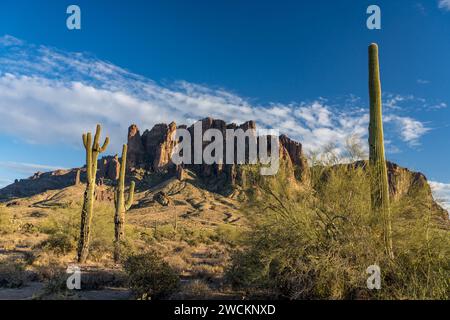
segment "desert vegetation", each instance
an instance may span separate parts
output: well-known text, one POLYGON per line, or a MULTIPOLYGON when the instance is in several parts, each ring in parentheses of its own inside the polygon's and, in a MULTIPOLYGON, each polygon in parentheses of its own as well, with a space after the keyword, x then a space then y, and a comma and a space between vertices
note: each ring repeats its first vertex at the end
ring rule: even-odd
MULTIPOLYGON (((332 144, 304 158, 301 144, 280 135, 281 160, 278 175, 260 176, 260 164, 243 163, 238 166, 170 166, 170 152, 175 144, 170 138, 177 128, 175 123, 158 125, 141 136, 136 125, 129 127, 128 144, 123 145, 121 157, 97 158, 108 147, 109 138, 100 146, 101 125, 98 125, 93 140, 90 133, 82 135, 87 158, 85 167, 70 171, 37 175, 30 183, 57 181, 60 187, 9 199, 0 205, 0 299, 3 289, 32 290, 23 297, 39 299, 87 299, 91 298, 118 299, 233 299, 256 298, 297 299, 448 299, 450 290, 450 228, 447 213, 435 203, 425 177, 385 161, 378 47, 371 44, 369 51, 370 125, 368 149, 349 136, 345 153, 338 153, 332 144), (82 291, 71 291, 66 288, 67 267, 77 263, 82 269, 82 291), (380 266, 382 280, 380 290, 368 290, 366 269, 373 265, 380 266), (67 185, 64 176, 72 183, 67 185)), ((207 118, 200 124, 205 127, 227 128, 224 121, 207 118)), ((253 121, 239 126, 255 128, 253 121)))
MULTIPOLYGON (((418 197, 406 199, 398 203, 391 204, 394 260, 385 249, 383 224, 375 224, 371 204, 371 175, 365 168, 348 165, 331 166, 324 164, 312 168, 313 188, 296 188, 283 176, 260 182, 259 187, 251 191, 246 210, 251 228, 244 236, 242 247, 234 252, 232 262, 227 271, 228 280, 251 296, 296 299, 449 299, 449 276, 450 272, 449 253, 450 239, 448 226, 442 226, 431 208, 418 197), (366 267, 375 264, 381 266, 382 290, 368 290, 366 286, 366 267)), ((324 159, 339 159, 336 154, 325 154, 324 159)))

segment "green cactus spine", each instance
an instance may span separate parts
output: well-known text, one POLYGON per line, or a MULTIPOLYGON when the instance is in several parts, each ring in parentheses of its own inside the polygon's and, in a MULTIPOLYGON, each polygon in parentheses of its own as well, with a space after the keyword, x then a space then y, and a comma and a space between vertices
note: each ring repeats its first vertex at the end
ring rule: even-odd
POLYGON ((78 246, 77 255, 79 263, 84 263, 86 260, 89 252, 90 230, 92 220, 96 177, 98 158, 99 154, 105 151, 109 143, 109 139, 107 136, 102 146, 100 146, 99 141, 101 130, 101 126, 97 125, 93 143, 92 140, 91 132, 82 135, 83 142, 86 152, 86 175, 87 179, 81 216, 80 235, 78 246))
POLYGON ((115 216, 114 220, 115 226, 115 238, 114 255, 114 259, 117 263, 120 259, 120 246, 125 237, 125 232, 124 228, 125 224, 125 215, 126 211, 130 208, 133 202, 134 196, 134 191, 135 185, 134 181, 131 182, 128 197, 126 201, 124 196, 125 182, 127 151, 127 145, 123 144, 122 154, 119 177, 115 194, 115 216))
POLYGON ((380 79, 378 52, 378 46, 372 43, 369 47, 369 84, 370 106, 369 143, 370 154, 369 159, 370 170, 372 175, 371 184, 371 206, 376 219, 381 218, 383 227, 383 235, 386 251, 389 257, 393 258, 392 237, 389 197, 389 188, 386 164, 385 155, 382 116, 381 84, 380 79))

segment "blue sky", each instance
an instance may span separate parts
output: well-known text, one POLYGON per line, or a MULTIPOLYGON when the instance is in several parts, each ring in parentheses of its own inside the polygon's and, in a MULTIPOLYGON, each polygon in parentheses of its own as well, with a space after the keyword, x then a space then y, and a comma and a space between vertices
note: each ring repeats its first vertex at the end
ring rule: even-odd
POLYGON ((126 1, 41 1, 3 0, 0 4, 0 144, 0 186, 35 172, 82 165, 84 157, 80 135, 100 121, 113 140, 110 153, 117 152, 126 138, 127 127, 134 122, 143 130, 158 122, 189 123, 206 115, 238 122, 254 119, 260 126, 278 129, 303 143, 308 151, 335 142, 337 150, 342 150, 346 137, 355 136, 365 143, 367 136, 367 46, 372 42, 379 43, 385 107, 385 126, 388 158, 411 169, 423 172, 434 184, 440 197, 450 197, 450 173, 448 169, 450 128, 450 58, 450 0, 342 1, 317 0, 313 1, 126 1), (71 4, 79 4, 82 14, 82 31, 69 31, 66 27, 66 7, 71 4), (380 5, 382 15, 382 30, 366 29, 366 8, 371 4, 380 5))

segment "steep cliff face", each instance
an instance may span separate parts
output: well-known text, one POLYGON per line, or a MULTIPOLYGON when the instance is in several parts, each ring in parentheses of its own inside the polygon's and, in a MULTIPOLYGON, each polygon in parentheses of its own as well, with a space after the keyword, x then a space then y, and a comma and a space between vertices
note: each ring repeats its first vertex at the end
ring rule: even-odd
POLYGON ((168 124, 157 124, 150 130, 145 131, 142 136, 142 144, 144 148, 144 167, 157 172, 166 169, 170 163, 172 153, 175 143, 172 138, 176 128, 175 122, 168 124))
POLYGON ((98 168, 97 177, 100 178, 113 180, 117 180, 119 176, 120 166, 120 164, 119 159, 117 155, 113 156, 107 156, 102 158, 98 160, 98 168))
POLYGON ((144 153, 145 153, 141 135, 137 125, 133 124, 129 127, 128 131, 127 144, 128 142, 127 161, 127 167, 132 168, 141 166, 144 162, 144 153))
MULTIPOLYGON (((155 172, 162 171, 167 169, 173 172, 180 172, 178 168, 174 169, 174 165, 171 161, 171 156, 177 142, 172 140, 177 129, 176 123, 172 122, 171 124, 157 124, 150 130, 146 130, 142 136, 139 135, 139 129, 133 124, 129 129, 128 142, 129 146, 128 155, 128 166, 129 170, 143 169, 155 172)), ((187 129, 191 136, 191 163, 181 165, 192 170, 201 178, 218 178, 222 184, 228 183, 232 186, 245 184, 245 174, 238 165, 221 163, 207 164, 203 163, 199 164, 194 164, 195 136, 195 124, 188 127, 182 125, 177 127, 187 129)), ((303 154, 302 145, 284 135, 279 138, 280 158, 289 172, 288 175, 297 181, 304 183, 308 182, 309 171, 306 159, 303 154)), ((246 133, 249 129, 254 135, 254 139, 257 150, 260 146, 260 138, 256 137, 256 123, 252 120, 239 125, 233 123, 229 124, 222 120, 210 118, 201 119, 197 124, 201 131, 202 138, 206 130, 213 129, 217 130, 222 134, 223 152, 222 159, 226 160, 227 148, 232 148, 235 156, 234 163, 237 163, 237 147, 238 143, 236 139, 231 147, 227 142, 226 137, 227 129, 240 130, 246 133)), ((245 139, 245 163, 249 163, 249 138, 245 139)), ((202 141, 201 149, 202 153, 212 141, 202 141)), ((270 153, 270 142, 269 145, 269 155, 270 153)))
POLYGON ((306 158, 303 153, 303 149, 302 144, 291 139, 285 135, 280 135, 280 143, 284 148, 289 156, 289 158, 294 166, 294 173, 296 178, 303 183, 308 184, 310 179, 308 163, 306 158))
POLYGON ((413 195, 421 191, 427 195, 431 197, 431 189, 428 183, 426 177, 422 173, 418 172, 413 172, 405 168, 401 167, 396 164, 391 162, 387 162, 388 176, 390 193, 393 200, 398 200, 403 197, 407 195, 413 195))

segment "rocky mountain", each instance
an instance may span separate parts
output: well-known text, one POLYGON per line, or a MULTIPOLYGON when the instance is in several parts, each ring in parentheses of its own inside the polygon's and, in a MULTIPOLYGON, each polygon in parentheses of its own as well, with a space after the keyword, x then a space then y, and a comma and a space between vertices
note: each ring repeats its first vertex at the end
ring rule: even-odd
MULTIPOLYGON (((129 127, 128 138, 127 169, 135 171, 140 169, 151 172, 162 172, 166 170, 170 172, 180 172, 180 168, 176 169, 171 161, 172 150, 175 148, 176 142, 172 140, 173 135, 177 128, 184 128, 188 130, 193 138, 194 134, 194 124, 188 128, 184 125, 177 126, 174 122, 168 124, 157 124, 151 130, 147 130, 141 135, 137 126, 133 124, 129 127)), ((306 159, 303 153, 301 144, 292 140, 283 134, 279 137, 280 159, 285 162, 290 170, 292 176, 296 175, 297 179, 302 182, 306 182, 308 178, 308 167, 306 159)), ((200 178, 217 178, 232 186, 243 184, 243 177, 238 165, 234 164, 216 164, 210 165, 204 164, 193 164, 183 165, 183 168, 187 168, 193 170, 200 178)), ((249 129, 256 130, 256 125, 254 121, 249 121, 239 125, 233 123, 228 124, 221 120, 209 118, 201 119, 202 135, 209 129, 217 129, 222 133, 224 149, 223 150, 223 158, 225 159, 227 148, 227 144, 225 138, 227 129, 241 129, 245 131, 249 129)), ((203 142, 203 150, 210 143, 208 142, 203 142)), ((191 140, 192 150, 194 149, 194 141, 191 140)), ((234 144, 234 153, 236 156, 236 144, 234 144)), ((246 147, 248 151, 248 140, 246 147)), ((248 153, 246 160, 248 163, 248 153)))
MULTIPOLYGON (((231 194, 234 189, 248 186, 246 166, 231 164, 184 164, 177 167, 170 159, 177 142, 173 140, 174 132, 179 128, 185 128, 194 136, 194 125, 189 127, 173 123, 167 124, 157 124, 152 128, 141 133, 137 125, 133 124, 129 127, 127 139, 128 146, 127 161, 128 179, 134 179, 141 190, 154 186, 157 182, 161 182, 175 176, 182 180, 186 170, 192 171, 209 191, 225 194, 231 194)), ((66 170, 60 170, 44 173, 38 172, 28 179, 17 180, 12 184, 0 190, 0 199, 7 199, 30 196, 49 190, 61 189, 85 181, 85 167, 66 170)), ((398 200, 419 190, 434 206, 438 207, 433 199, 430 187, 425 176, 418 172, 413 172, 394 163, 388 163, 388 174, 392 199, 398 200)), ((279 138, 279 152, 283 170, 292 182, 301 185, 310 185, 310 169, 306 158, 304 154, 302 144, 282 134, 279 138)), ((113 185, 118 177, 120 166, 119 157, 115 155, 101 158, 98 164, 97 180, 99 184, 113 185)), ((227 146, 225 139, 227 129, 256 129, 255 121, 249 121, 239 125, 233 123, 228 124, 222 120, 207 118, 201 120, 202 135, 207 129, 218 129, 224 136, 224 159, 227 146)), ((366 162, 362 161, 352 164, 358 166, 366 166, 366 162)), ((203 149, 210 143, 203 142, 203 149)), ((259 147, 260 139, 256 141, 259 147)))

